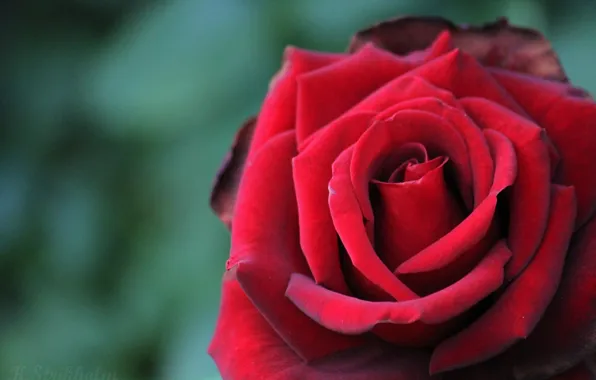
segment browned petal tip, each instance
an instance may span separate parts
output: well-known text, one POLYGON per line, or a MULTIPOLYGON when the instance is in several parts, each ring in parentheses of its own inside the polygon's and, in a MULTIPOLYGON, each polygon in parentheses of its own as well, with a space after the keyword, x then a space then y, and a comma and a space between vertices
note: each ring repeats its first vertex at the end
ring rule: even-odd
POLYGON ((403 55, 428 48, 439 34, 447 29, 451 34, 454 46, 474 56, 485 65, 499 67, 551 80, 566 82, 567 78, 560 62, 549 41, 539 32, 532 29, 510 25, 507 19, 502 17, 493 22, 479 26, 463 25, 459 26, 441 17, 421 17, 407 16, 381 22, 359 32, 352 39, 347 51, 354 52, 360 49, 366 43, 371 42, 380 47, 396 54, 403 55))
POLYGON ((237 132, 233 143, 229 153, 225 157, 215 179, 212 189, 210 200, 210 205, 214 212, 229 229, 231 228, 235 204, 239 185, 241 179, 253 134, 256 123, 256 117, 252 117, 245 121, 241 128, 237 132))

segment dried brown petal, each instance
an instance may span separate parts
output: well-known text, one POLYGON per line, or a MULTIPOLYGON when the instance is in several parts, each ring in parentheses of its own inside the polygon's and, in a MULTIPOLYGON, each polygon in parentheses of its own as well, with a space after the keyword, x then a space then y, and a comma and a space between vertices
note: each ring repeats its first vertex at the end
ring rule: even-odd
POLYGON ((557 56, 548 40, 539 32, 531 29, 511 26, 505 18, 501 18, 494 22, 479 27, 466 25, 458 26, 447 20, 439 17, 403 17, 382 22, 359 32, 353 37, 349 47, 349 52, 355 52, 368 42, 397 54, 403 55, 428 48, 439 34, 445 30, 450 31, 455 47, 460 49, 472 55, 488 66, 500 67, 547 79, 566 82, 567 78, 557 56))
POLYGON ((210 203, 211 207, 225 225, 231 230, 234 208, 239 184, 241 179, 253 134, 256 123, 256 117, 250 117, 237 132, 232 146, 230 151, 224 159, 215 179, 211 194, 210 203))

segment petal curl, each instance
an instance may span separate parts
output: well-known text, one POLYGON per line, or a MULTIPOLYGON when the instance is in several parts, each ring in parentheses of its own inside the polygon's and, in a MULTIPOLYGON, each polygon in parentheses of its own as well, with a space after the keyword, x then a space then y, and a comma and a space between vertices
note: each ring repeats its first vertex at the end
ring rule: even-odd
POLYGON ((310 144, 293 159, 293 174, 298 204, 300 243, 310 269, 316 282, 329 288, 342 293, 348 292, 340 267, 337 237, 329 209, 328 202, 329 191, 328 185, 332 175, 332 163, 342 151, 354 143, 368 127, 374 113, 356 113, 338 119, 330 124, 317 135, 317 139, 310 144))
POLYGON ((298 274, 293 274, 285 294, 308 316, 327 328, 345 334, 359 334, 372 330, 377 324, 409 324, 419 321, 429 324, 437 324, 450 320, 466 311, 500 287, 503 282, 504 266, 511 254, 505 243, 500 241, 472 271, 458 282, 436 293, 422 298, 401 302, 374 302, 362 300, 333 292, 317 285, 308 277, 298 274))
POLYGON ((329 184, 329 206, 335 228, 347 252, 354 267, 369 280, 397 300, 405 300, 418 298, 418 296, 395 277, 391 271, 384 265, 374 250, 366 230, 358 201, 354 193, 350 175, 350 165, 354 148, 350 147, 342 152, 333 164, 333 174, 329 184))

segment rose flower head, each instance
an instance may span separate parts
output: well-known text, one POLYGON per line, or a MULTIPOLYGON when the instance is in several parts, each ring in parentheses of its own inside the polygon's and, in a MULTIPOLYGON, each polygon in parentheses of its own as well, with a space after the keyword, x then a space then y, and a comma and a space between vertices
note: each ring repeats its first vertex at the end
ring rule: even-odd
POLYGON ((537 31, 512 26, 504 19, 480 27, 457 26, 441 18, 408 17, 387 21, 355 34, 346 54, 314 52, 290 47, 257 116, 243 125, 215 183, 211 205, 231 231, 231 251, 224 275, 221 310, 209 351, 225 380, 341 380, 596 379, 592 358, 596 347, 596 105, 589 95, 569 82, 549 42, 537 31))

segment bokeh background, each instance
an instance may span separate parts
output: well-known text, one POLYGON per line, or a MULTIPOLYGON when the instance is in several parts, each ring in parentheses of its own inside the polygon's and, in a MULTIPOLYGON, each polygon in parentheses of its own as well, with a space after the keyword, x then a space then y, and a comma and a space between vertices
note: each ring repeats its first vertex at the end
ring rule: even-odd
POLYGON ((500 1, 454 0, 267 0, 5 0, 0 7, 0 379, 108 380, 125 379, 211 380, 220 378, 206 350, 214 326, 219 300, 219 285, 229 247, 227 230, 208 209, 211 182, 237 127, 245 117, 257 112, 271 76, 278 68, 284 46, 290 44, 317 50, 343 51, 353 31, 387 17, 402 14, 444 15, 458 22, 481 23, 505 15, 514 23, 539 28, 553 41, 572 81, 596 94, 596 2, 591 0, 504 0, 500 1))

